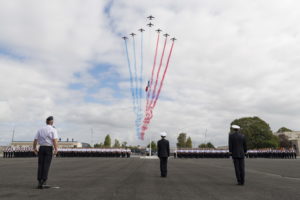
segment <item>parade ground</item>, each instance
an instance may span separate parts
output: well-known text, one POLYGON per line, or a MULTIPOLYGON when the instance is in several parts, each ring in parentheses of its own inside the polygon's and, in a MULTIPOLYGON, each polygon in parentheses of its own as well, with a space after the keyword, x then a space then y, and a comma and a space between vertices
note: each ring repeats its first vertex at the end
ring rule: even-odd
POLYGON ((164 199, 177 200, 197 200, 201 199, 206 200, 212 199, 249 200, 267 200, 300 199, 300 159, 295 160, 267 159, 246 159, 246 182, 245 186, 237 186, 235 180, 233 165, 231 159, 169 159, 169 170, 167 178, 161 178, 159 172, 159 161, 156 159, 143 159, 136 157, 132 158, 56 158, 53 160, 49 176, 48 184, 54 186, 59 186, 59 188, 44 189, 42 190, 35 189, 37 183, 36 178, 37 158, 0 159, 0 200, 36 199, 45 200, 62 200, 66 199, 95 200, 115 199, 134 200, 160 200, 164 199))

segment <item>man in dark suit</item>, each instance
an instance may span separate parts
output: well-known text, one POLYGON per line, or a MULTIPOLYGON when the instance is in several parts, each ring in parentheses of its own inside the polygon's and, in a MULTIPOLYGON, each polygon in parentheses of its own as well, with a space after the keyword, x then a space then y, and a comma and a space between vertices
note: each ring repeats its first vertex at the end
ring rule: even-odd
POLYGON ((158 141, 157 145, 158 149, 158 156, 160 160, 160 165, 161 177, 167 177, 167 165, 168 157, 170 156, 170 152, 169 141, 164 138, 167 136, 167 133, 162 131, 161 136, 162 139, 158 141))
POLYGON ((240 133, 240 127, 237 125, 232 125, 231 127, 232 129, 232 133, 230 133, 229 138, 229 151, 232 157, 234 164, 236 176, 238 184, 239 185, 244 185, 245 179, 245 160, 244 162, 245 155, 247 152, 246 140, 244 135, 240 133))

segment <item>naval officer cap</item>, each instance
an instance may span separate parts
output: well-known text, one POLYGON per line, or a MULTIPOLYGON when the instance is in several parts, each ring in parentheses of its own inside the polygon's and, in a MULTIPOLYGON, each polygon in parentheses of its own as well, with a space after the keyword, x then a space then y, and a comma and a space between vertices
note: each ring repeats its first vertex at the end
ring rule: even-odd
POLYGON ((232 129, 236 129, 239 130, 240 128, 240 126, 236 125, 232 125, 231 127, 232 129))
POLYGON ((166 137, 167 135, 167 133, 166 132, 162 132, 160 133, 161 137, 166 137))

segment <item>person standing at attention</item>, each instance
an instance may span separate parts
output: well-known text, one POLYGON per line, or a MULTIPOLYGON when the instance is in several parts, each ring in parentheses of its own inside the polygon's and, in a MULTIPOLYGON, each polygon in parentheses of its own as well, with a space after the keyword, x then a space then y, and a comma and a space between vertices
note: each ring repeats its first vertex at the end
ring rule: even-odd
POLYGON ((161 135, 161 140, 159 140, 157 144, 158 150, 158 156, 160 160, 160 165, 161 177, 167 177, 167 165, 168 157, 170 156, 170 152, 169 141, 164 138, 168 135, 167 134, 166 132, 162 132, 161 135))
POLYGON ((35 154, 38 155, 38 171, 37 175, 38 185, 38 189, 42 189, 45 185, 48 178, 48 174, 52 159, 53 154, 56 155, 58 151, 58 136, 57 131, 53 125, 55 119, 51 116, 46 119, 46 126, 45 126, 38 130, 33 143, 33 149, 35 154), (38 151, 37 147, 38 143, 40 146, 38 151), (54 150, 53 152, 53 148, 54 146, 54 150))
POLYGON ((244 135, 240 133, 240 127, 237 125, 233 125, 231 126, 232 130, 232 133, 230 133, 229 138, 229 151, 232 157, 234 164, 236 177, 237 179, 238 185, 244 185, 245 181, 245 162, 244 160, 246 152, 247 154, 247 149, 246 140, 244 135))

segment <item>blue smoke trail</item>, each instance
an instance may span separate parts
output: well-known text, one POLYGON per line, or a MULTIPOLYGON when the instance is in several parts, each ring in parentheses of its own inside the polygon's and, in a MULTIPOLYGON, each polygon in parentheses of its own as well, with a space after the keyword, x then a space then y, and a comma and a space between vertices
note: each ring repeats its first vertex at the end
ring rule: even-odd
POLYGON ((142 99, 143 95, 142 91, 143 77, 143 32, 141 32, 141 56, 140 60, 141 58, 140 73, 140 84, 141 88, 140 86, 140 92, 139 90, 140 94, 140 98, 142 99))
POLYGON ((125 47, 127 60, 128 66, 130 77, 130 86, 133 102, 133 107, 135 113, 136 108, 135 97, 133 85, 133 79, 131 67, 130 62, 128 51, 128 47, 126 39, 125 41, 124 39, 125 43, 125 47))
POLYGON ((136 109, 135 111, 136 115, 136 119, 135 123, 136 129, 136 134, 139 139, 140 137, 140 125, 139 121, 142 121, 138 119, 141 118, 139 112, 140 112, 141 108, 140 98, 139 91, 139 86, 138 77, 136 61, 136 51, 135 38, 133 37, 132 36, 133 40, 133 48, 134 64, 135 86, 135 91, 136 109))
POLYGON ((138 109, 136 121, 136 130, 140 138, 140 133, 142 122, 143 115, 142 112, 142 101, 143 95, 142 91, 143 81, 143 31, 141 31, 141 44, 140 64, 140 73, 139 82, 139 86, 138 91, 139 89, 138 104, 138 109))
POLYGON ((138 78, 137 73, 136 58, 136 53, 135 40, 133 36, 133 46, 134 62, 134 67, 135 83, 135 95, 137 106, 138 104, 138 95, 137 97, 138 93, 138 78))
POLYGON ((138 76, 136 62, 136 52, 135 41, 134 36, 132 42, 133 47, 134 65, 135 84, 135 92, 136 106, 136 117, 135 124, 136 134, 139 139, 140 137, 140 130, 142 118, 142 111, 141 96, 142 92, 141 91, 141 86, 138 84, 141 83, 140 80, 141 76, 139 79, 139 82, 138 80, 138 76))
POLYGON ((143 116, 142 109, 142 100, 143 92, 142 94, 143 74, 143 53, 144 55, 143 48, 143 34, 141 31, 141 52, 140 57, 141 55, 139 74, 138 71, 137 67, 136 48, 135 39, 136 38, 132 37, 133 53, 133 67, 131 67, 130 59, 128 51, 128 44, 126 40, 124 40, 125 42, 126 54, 128 65, 129 72, 130 76, 130 86, 133 102, 133 110, 136 116, 135 122, 135 126, 136 134, 139 139, 141 139, 141 134, 140 136, 143 116))

